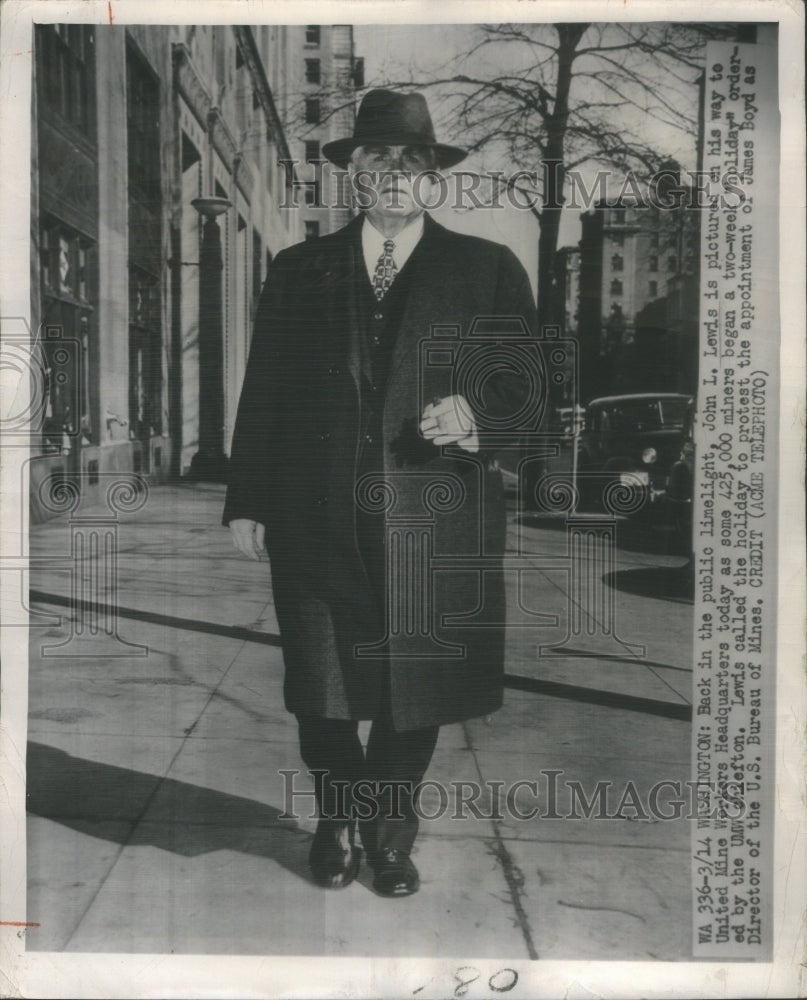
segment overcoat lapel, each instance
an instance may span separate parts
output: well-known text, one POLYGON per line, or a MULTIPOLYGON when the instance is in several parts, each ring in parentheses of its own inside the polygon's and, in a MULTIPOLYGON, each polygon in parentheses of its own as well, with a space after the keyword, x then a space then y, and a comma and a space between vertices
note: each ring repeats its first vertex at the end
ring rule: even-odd
POLYGON ((356 387, 357 394, 361 397, 361 362, 362 356, 357 296, 357 283, 356 279, 357 267, 357 253, 355 245, 355 241, 351 241, 348 256, 350 260, 350 273, 346 276, 347 300, 347 325, 349 341, 348 345, 348 367, 356 387))
POLYGON ((330 250, 330 258, 327 262, 330 293, 327 300, 328 322, 332 337, 346 337, 345 346, 347 367, 355 383, 357 394, 361 392, 361 350, 356 278, 364 267, 361 251, 361 230, 363 215, 354 219, 339 233, 335 235, 330 250))
POLYGON ((442 244, 443 229, 426 214, 424 218, 424 233, 409 263, 413 266, 409 295, 403 313, 389 374, 389 384, 393 384, 397 372, 401 365, 413 352, 418 350, 423 339, 431 335, 431 327, 444 311, 447 290, 452 264, 443 251, 442 244))

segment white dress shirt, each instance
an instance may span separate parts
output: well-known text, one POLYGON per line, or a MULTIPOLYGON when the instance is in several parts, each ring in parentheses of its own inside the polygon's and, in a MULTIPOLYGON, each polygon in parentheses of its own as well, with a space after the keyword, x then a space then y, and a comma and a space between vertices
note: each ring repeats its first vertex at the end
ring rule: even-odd
MULTIPOLYGON (((402 269, 423 234, 424 226, 423 213, 392 238, 394 243, 393 258, 398 272, 402 269)), ((362 231, 362 249, 368 276, 372 282, 378 261, 383 251, 384 243, 388 238, 373 226, 365 215, 362 231)))

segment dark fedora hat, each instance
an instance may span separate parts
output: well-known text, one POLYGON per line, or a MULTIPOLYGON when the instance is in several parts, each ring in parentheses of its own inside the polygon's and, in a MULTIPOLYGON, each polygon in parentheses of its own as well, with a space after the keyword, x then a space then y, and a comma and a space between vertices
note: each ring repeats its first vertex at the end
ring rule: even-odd
POLYGON ((464 149, 436 142, 432 121, 425 98, 419 93, 398 93, 383 89, 375 89, 368 92, 362 100, 355 122, 353 136, 326 143, 322 148, 323 155, 340 168, 345 168, 353 151, 360 146, 370 144, 405 145, 427 146, 434 149, 439 167, 448 168, 463 160, 467 154, 464 149))

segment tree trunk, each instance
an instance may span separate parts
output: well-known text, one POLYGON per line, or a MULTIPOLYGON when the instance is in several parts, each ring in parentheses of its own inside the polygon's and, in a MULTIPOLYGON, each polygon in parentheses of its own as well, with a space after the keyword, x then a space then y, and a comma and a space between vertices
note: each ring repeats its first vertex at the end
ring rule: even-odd
POLYGON ((564 163, 564 145, 569 113, 569 97, 575 52, 588 24, 555 24, 559 39, 557 88, 552 113, 547 120, 547 137, 544 149, 543 176, 544 183, 539 241, 538 286, 538 310, 539 326, 564 323, 564 305, 556 277, 555 265, 564 195, 565 170, 564 163))

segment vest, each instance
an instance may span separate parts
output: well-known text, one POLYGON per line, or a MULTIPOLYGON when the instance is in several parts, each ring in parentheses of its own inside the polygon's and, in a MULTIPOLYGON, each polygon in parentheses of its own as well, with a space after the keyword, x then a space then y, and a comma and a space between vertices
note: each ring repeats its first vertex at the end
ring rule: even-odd
MULTIPOLYGON (((361 384, 360 401, 361 448, 357 471, 357 481, 368 473, 383 474, 383 416, 386 385, 397 339, 412 281, 413 267, 423 243, 422 237, 381 301, 377 301, 364 261, 360 239, 353 247, 357 257, 354 269, 354 289, 361 355, 361 384)), ((357 542, 381 611, 383 612, 386 583, 385 535, 385 514, 369 513, 357 507, 357 542)))

